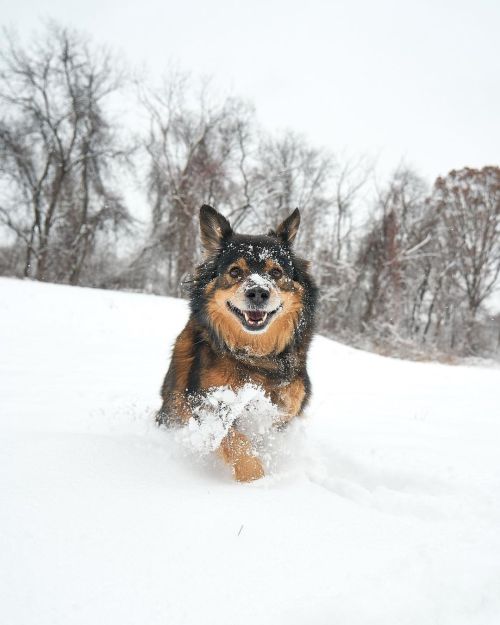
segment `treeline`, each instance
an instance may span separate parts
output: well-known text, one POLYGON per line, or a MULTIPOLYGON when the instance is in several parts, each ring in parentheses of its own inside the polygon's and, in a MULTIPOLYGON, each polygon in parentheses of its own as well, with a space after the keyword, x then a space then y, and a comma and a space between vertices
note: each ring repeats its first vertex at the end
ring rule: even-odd
POLYGON ((326 149, 314 147, 298 134, 269 135, 258 126, 252 106, 236 98, 217 99, 208 85, 175 72, 166 77, 161 88, 153 88, 122 70, 114 57, 76 32, 51 24, 27 47, 5 32, 0 57, 0 273, 46 281, 178 295, 199 254, 197 214, 201 203, 213 204, 228 217, 237 230, 263 232, 280 221, 296 206, 301 208, 302 220, 297 251, 312 261, 313 272, 321 290, 319 330, 348 343, 404 355, 492 355, 500 351, 500 319, 489 316, 483 305, 498 283, 500 268, 500 168, 492 166, 479 169, 462 168, 436 180, 432 188, 408 168, 401 168, 380 188, 374 189, 373 176, 366 159, 344 160, 326 149), (131 205, 133 197, 142 197, 149 214, 145 218, 131 205), (125 124, 121 113, 126 107, 133 114, 125 124))

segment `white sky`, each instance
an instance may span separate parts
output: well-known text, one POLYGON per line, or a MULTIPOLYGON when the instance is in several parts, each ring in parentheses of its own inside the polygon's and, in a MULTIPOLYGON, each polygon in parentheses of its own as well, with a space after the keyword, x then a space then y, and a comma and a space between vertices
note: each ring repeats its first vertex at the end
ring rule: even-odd
POLYGON ((459 0, 451 2, 368 0, 312 1, 259 0, 206 2, 202 0, 144 0, 140 2, 101 0, 46 0, 42 5, 32 0, 15 0, 2 7, 1 22, 27 37, 39 24, 39 18, 50 17, 91 34, 97 43, 106 43, 136 65, 147 64, 152 75, 160 74, 170 61, 184 69, 214 76, 216 83, 229 92, 251 99, 256 106, 258 118, 268 130, 290 127, 306 135, 314 144, 355 155, 364 153, 377 158, 383 174, 403 160, 431 180, 455 167, 500 164, 500 1, 481 0, 474 2, 459 0))

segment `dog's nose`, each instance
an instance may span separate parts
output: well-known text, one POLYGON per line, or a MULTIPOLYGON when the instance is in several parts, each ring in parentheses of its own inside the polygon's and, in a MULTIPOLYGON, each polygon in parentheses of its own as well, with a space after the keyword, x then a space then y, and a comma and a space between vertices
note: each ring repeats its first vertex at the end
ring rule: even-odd
POLYGON ((258 286, 255 286, 248 289, 245 293, 246 297, 254 304, 261 304, 266 302, 269 298, 270 294, 269 290, 258 286))

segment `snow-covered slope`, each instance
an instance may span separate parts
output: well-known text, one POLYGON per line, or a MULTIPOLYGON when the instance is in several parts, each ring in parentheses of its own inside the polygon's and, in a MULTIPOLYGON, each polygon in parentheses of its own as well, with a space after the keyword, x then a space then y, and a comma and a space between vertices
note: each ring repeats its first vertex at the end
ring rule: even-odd
POLYGON ((11 625, 157 625, 243 625, 248 624, 379 625, 497 625, 500 618, 500 370, 404 362, 366 354, 318 337, 314 342, 310 362, 314 391, 308 418, 279 438, 274 473, 259 482, 238 485, 213 458, 195 459, 170 432, 155 428, 151 417, 159 405, 158 391, 168 363, 171 342, 186 321, 186 303, 157 297, 74 288, 2 279, 0 283, 0 623, 11 625))

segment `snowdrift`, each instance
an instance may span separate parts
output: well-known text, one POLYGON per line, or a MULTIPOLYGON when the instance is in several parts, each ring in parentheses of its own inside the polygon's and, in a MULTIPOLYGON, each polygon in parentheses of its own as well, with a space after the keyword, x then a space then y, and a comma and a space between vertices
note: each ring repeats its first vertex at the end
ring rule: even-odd
POLYGON ((186 303, 172 299, 0 279, 0 622, 11 625, 115 625, 247 625, 263 624, 366 625, 497 625, 500 621, 500 370, 398 361, 360 352, 317 336, 309 360, 314 394, 307 416, 274 442, 271 472, 263 481, 242 485, 233 482, 226 469, 208 454, 195 455, 173 433, 155 428, 152 416, 160 404, 158 391, 168 364, 171 343, 186 321, 186 303))

